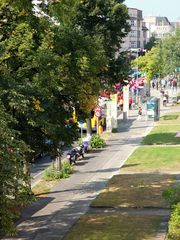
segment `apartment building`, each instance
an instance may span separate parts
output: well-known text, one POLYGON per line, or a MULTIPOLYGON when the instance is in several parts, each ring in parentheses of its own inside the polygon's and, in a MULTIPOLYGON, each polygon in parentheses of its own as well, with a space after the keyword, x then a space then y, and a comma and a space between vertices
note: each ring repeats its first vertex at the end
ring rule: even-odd
POLYGON ((145 25, 148 29, 147 36, 147 41, 153 36, 155 36, 157 38, 162 38, 166 36, 173 30, 173 26, 170 21, 169 21, 167 17, 149 16, 145 17, 144 18, 145 25))
POLYGON ((147 41, 147 32, 148 30, 144 22, 143 21, 142 11, 138 9, 134 8, 128 8, 128 11, 130 19, 128 21, 131 27, 131 30, 127 36, 124 40, 124 42, 122 45, 122 49, 130 51, 132 49, 144 49, 144 47, 147 41))

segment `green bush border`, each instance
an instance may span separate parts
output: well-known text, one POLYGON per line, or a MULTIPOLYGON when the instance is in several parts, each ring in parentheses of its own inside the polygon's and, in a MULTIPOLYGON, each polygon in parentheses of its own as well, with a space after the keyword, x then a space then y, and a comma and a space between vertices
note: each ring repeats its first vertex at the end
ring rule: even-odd
POLYGON ((63 162, 62 164, 62 168, 58 171, 57 171, 52 168, 52 166, 48 168, 44 171, 43 178, 44 180, 49 181, 61 179, 68 178, 72 172, 72 167, 69 162, 63 162))

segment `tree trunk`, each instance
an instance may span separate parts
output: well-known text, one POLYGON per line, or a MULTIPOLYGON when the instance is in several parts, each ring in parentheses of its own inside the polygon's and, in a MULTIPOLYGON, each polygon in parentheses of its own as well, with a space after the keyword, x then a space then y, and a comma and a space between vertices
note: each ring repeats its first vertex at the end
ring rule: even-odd
POLYGON ((92 132, 91 119, 92 118, 87 118, 86 121, 87 130, 87 134, 90 134, 91 136, 92 132))
POLYGON ((61 156, 59 154, 56 158, 56 171, 60 171, 62 168, 61 156))

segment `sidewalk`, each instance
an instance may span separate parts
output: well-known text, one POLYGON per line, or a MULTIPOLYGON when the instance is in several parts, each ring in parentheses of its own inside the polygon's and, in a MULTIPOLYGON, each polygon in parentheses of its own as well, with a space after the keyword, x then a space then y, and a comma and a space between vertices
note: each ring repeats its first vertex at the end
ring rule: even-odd
MULTIPOLYGON (((19 233, 16 238, 3 238, 6 239, 17 239, 21 240, 25 239, 32 240, 61 240, 72 226, 79 218, 82 215, 88 211, 90 203, 105 186, 107 182, 113 175, 118 174, 121 167, 134 150, 138 147, 141 140, 152 128, 155 122, 151 121, 146 121, 144 115, 141 120, 137 120, 137 111, 135 110, 130 111, 129 121, 123 122, 122 115, 120 115, 119 124, 119 132, 111 134, 111 138, 107 141, 107 145, 105 149, 92 151, 86 155, 84 160, 79 160, 74 168, 74 172, 70 178, 62 180, 58 185, 54 187, 48 195, 36 202, 31 206, 23 211, 21 220, 18 223, 18 229, 19 233)), ((165 111, 169 111, 170 109, 166 107, 165 111)))
POLYGON ((114 175, 118 173, 120 168, 128 157, 138 146, 143 136, 150 130, 154 123, 151 121, 146 121, 143 116, 141 120, 137 120, 137 112, 132 110, 128 122, 124 122, 119 118, 119 133, 113 133, 110 140, 107 141, 107 145, 105 149, 92 151, 86 155, 84 160, 79 160, 74 168, 74 172, 70 178, 62 180, 48 195, 36 202, 31 206, 23 211, 22 218, 18 223, 18 229, 19 233, 17 238, 3 238, 6 239, 16 239, 41 240, 39 239, 48 240, 62 239, 72 225, 78 220, 81 215, 88 211, 91 202, 104 187, 109 179, 114 175))

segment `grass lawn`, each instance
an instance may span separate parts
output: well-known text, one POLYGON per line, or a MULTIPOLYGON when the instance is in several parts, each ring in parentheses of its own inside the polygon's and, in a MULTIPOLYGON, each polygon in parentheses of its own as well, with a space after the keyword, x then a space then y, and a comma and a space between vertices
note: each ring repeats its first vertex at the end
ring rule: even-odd
POLYGON ((180 173, 180 147, 173 147, 168 146, 164 147, 160 146, 153 146, 149 147, 143 146, 135 150, 131 156, 130 156, 121 169, 121 172, 132 172, 130 171, 137 172, 148 172, 146 171, 153 172, 164 172, 179 171, 180 173))
POLYGON ((161 124, 170 125, 176 125, 180 124, 180 112, 175 112, 177 113, 170 113, 165 115, 161 117, 159 121, 158 120, 157 125, 161 124))
POLYGON ((114 208, 123 207, 133 207, 135 208, 152 207, 169 208, 169 204, 162 196, 162 192, 170 186, 172 186, 175 182, 175 175, 147 174, 125 174, 121 175, 117 175, 112 178, 109 182, 107 186, 97 197, 91 204, 92 207, 116 207, 114 208))
POLYGON ((177 132, 180 132, 180 125, 168 125, 170 126, 164 125, 157 125, 159 126, 155 126, 151 132, 142 140, 142 144, 152 145, 153 144, 180 144, 180 137, 175 137, 177 132))
POLYGON ((39 183, 32 188, 32 192, 36 195, 34 196, 42 197, 46 196, 50 191, 58 182, 57 180, 51 181, 49 181, 41 180, 39 183))
POLYGON ((128 216, 112 213, 103 213, 99 214, 87 214, 81 217, 77 224, 76 223, 64 239, 65 240, 122 240, 139 240, 143 239, 150 240, 156 240, 156 232, 160 224, 160 217, 146 216, 128 216))

